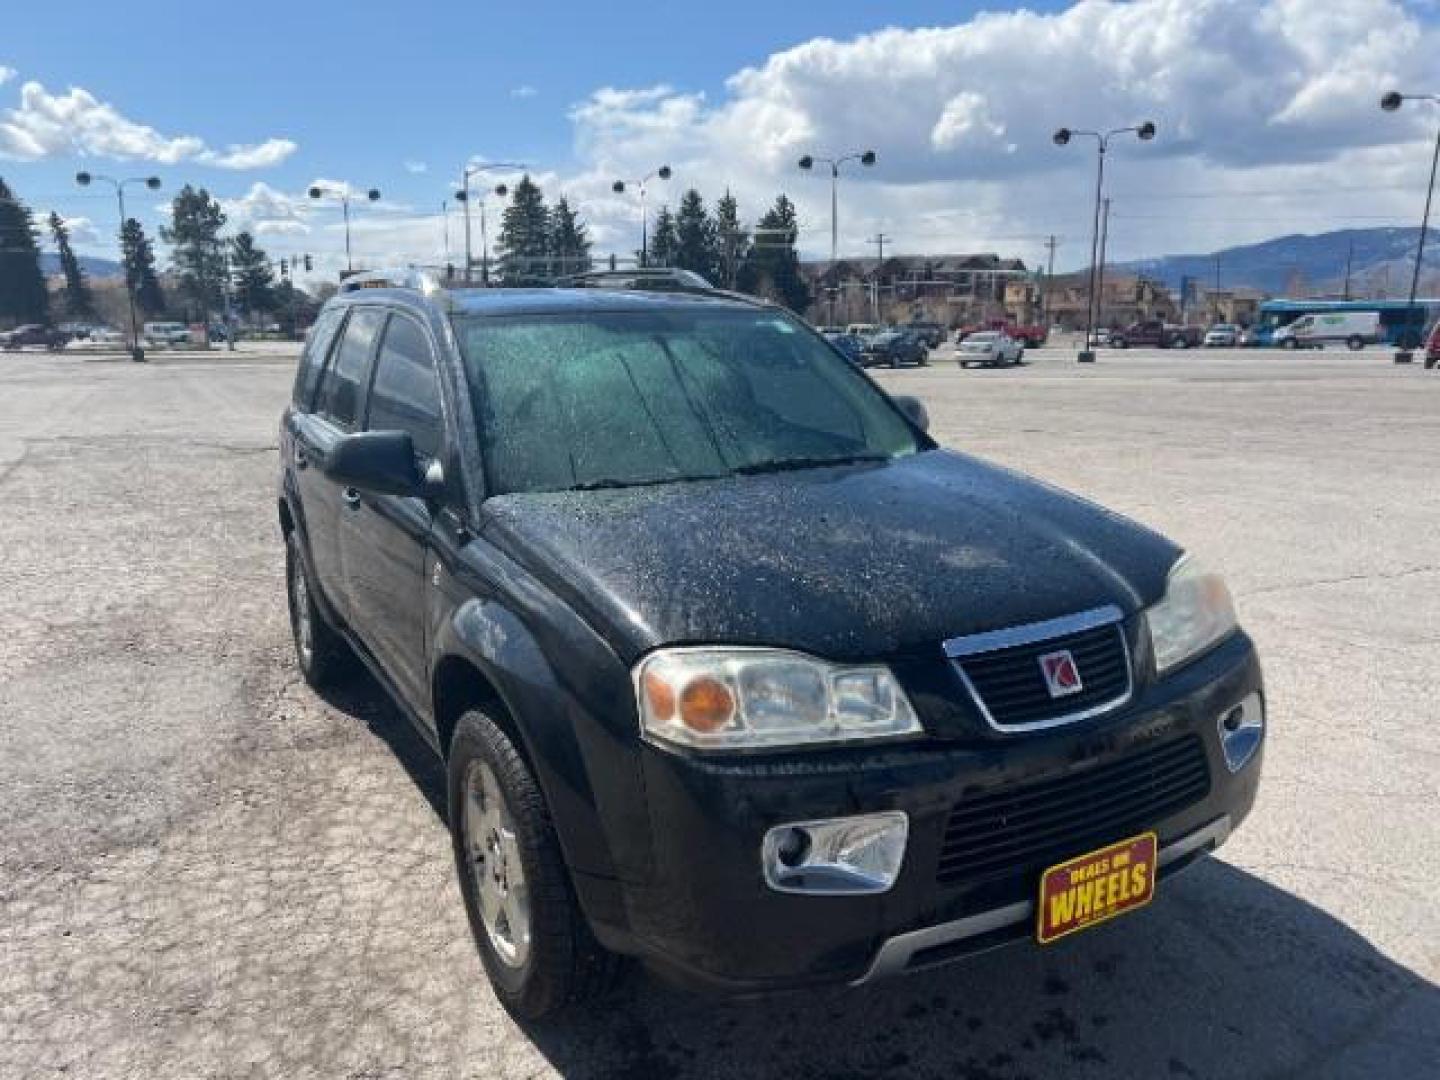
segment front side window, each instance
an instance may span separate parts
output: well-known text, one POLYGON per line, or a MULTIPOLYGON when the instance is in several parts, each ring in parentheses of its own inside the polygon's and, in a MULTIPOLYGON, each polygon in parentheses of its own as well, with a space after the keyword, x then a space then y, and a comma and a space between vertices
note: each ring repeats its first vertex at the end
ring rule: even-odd
POLYGON ((490 493, 494 494, 664 483, 860 460, 883 460, 916 452, 921 447, 913 431, 874 385, 791 318, 775 311, 683 310, 457 318, 456 329, 469 374, 490 493))
POLYGON ((361 390, 366 380, 377 334, 385 315, 379 308, 360 308, 353 311, 323 376, 315 411, 346 430, 353 429, 357 421, 361 390))
POLYGON ((297 408, 308 409, 336 331, 343 318, 343 312, 333 310, 322 313, 310 330, 299 364, 292 399, 297 408))
POLYGON ((367 429, 372 431, 391 430, 405 431, 411 435, 417 456, 428 459, 438 456, 442 440, 442 419, 434 357, 425 332, 414 320, 399 315, 392 317, 386 329, 377 359, 374 379, 369 396, 367 429))

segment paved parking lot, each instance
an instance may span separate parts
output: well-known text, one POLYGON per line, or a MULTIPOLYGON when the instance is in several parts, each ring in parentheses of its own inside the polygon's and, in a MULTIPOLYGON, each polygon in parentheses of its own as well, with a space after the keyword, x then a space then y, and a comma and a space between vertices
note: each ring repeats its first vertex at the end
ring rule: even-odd
POLYGON ((1266 664, 1273 723, 1261 799, 1247 826, 1217 857, 1176 880, 1153 907, 1045 951, 1011 947, 951 969, 867 988, 725 1004, 675 994, 637 976, 612 999, 558 1022, 524 1031, 499 1010, 481 975, 451 876, 437 770, 393 708, 369 687, 320 701, 297 680, 288 643, 273 498, 276 423, 293 362, 275 347, 236 354, 166 355, 145 366, 30 353, 0 357, 0 967, 0 1076, 867 1077, 1413 1077, 1435 1074, 1440 1056, 1440 697, 1434 672, 1440 639, 1440 375, 1392 366, 1386 353, 1107 352, 1090 368, 1058 349, 1032 352, 1024 369, 960 371, 941 349, 932 368, 878 373, 887 387, 923 397, 939 439, 1075 490, 1166 531, 1226 571, 1266 664))

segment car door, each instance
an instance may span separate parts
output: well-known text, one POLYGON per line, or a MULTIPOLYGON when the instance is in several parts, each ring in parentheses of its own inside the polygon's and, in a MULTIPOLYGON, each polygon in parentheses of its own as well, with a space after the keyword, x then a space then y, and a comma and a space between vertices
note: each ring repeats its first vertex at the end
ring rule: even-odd
MULTIPOLYGON (((353 627, 411 707, 421 708, 426 698, 426 567, 432 518, 430 506, 423 499, 360 491, 357 498, 344 504, 340 533, 353 627)), ((434 344, 424 326, 410 315, 391 313, 380 341, 366 405, 366 431, 407 431, 415 446, 417 468, 422 475, 443 454, 444 430, 434 344)))
POLYGON ((334 613, 348 624, 351 615, 343 568, 340 531, 342 508, 355 495, 324 474, 325 463, 332 448, 341 437, 359 428, 364 388, 368 381, 373 354, 385 316, 381 309, 361 306, 352 310, 330 351, 315 392, 312 410, 297 415, 294 431, 295 462, 300 485, 311 566, 319 586, 334 613))

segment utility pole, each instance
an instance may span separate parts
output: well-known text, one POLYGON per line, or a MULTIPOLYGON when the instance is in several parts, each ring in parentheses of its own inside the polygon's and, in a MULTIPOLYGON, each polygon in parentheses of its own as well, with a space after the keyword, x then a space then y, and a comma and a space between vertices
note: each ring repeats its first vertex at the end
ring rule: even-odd
POLYGON ((1106 257, 1106 251, 1108 243, 1108 224, 1110 213, 1111 200, 1107 196, 1102 203, 1102 215, 1100 227, 1098 264, 1098 274, 1095 285, 1094 320, 1096 324, 1103 323, 1103 305, 1104 301, 1103 288, 1106 257))
POLYGON ((1353 259, 1354 242, 1352 238, 1348 243, 1343 290, 1343 299, 1347 301, 1351 300, 1351 278, 1353 259))
POLYGON ((1053 278, 1055 253, 1058 242, 1056 235, 1052 234, 1047 237, 1044 245, 1047 250, 1047 267, 1041 295, 1041 319, 1042 325, 1048 328, 1049 324, 1049 295, 1053 278))
POLYGON ((883 267, 884 257, 884 244, 891 238, 882 232, 878 232, 866 242, 877 245, 877 262, 871 282, 872 304, 872 321, 878 324, 880 320, 879 315, 879 276, 883 267))

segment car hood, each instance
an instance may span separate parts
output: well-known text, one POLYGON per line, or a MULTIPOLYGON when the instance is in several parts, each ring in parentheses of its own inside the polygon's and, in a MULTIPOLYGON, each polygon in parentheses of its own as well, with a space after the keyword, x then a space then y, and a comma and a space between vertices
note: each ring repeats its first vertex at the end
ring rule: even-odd
POLYGON ((507 495, 487 500, 484 534, 559 594, 608 639, 626 662, 659 645, 709 643, 781 646, 842 660, 934 650, 945 638, 1046 619, 1113 603, 1129 614, 1159 598, 1179 550, 1168 540, 1095 504, 965 455, 934 449, 895 461, 621 490, 507 495))

